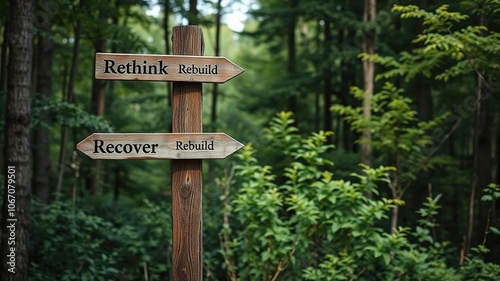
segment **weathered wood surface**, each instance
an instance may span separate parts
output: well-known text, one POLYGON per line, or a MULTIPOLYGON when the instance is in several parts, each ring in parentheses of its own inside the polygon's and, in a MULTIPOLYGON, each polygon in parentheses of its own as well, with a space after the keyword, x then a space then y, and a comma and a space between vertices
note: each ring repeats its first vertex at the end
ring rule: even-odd
MULTIPOLYGON (((172 259, 173 263, 172 280, 177 281, 201 281, 203 272, 202 265, 203 246, 202 237, 202 160, 172 160, 172 233, 173 243, 172 259)), ((172 86, 172 133, 202 133, 202 83, 174 82, 172 86)), ((175 26, 173 30, 172 38, 174 55, 189 55, 202 56, 204 49, 203 34, 201 28, 197 26, 175 26)))
POLYGON ((224 83, 243 72, 243 69, 229 60, 223 57, 213 57, 181 55, 161 55, 139 54, 98 53, 97 52, 95 63, 95 79, 120 80, 170 81, 191 82, 224 83))
POLYGON ((77 149, 81 152, 93 159, 111 159, 116 160, 139 159, 222 159, 242 148, 242 144, 227 135, 223 133, 179 133, 175 134, 161 133, 94 133, 77 144, 77 149))

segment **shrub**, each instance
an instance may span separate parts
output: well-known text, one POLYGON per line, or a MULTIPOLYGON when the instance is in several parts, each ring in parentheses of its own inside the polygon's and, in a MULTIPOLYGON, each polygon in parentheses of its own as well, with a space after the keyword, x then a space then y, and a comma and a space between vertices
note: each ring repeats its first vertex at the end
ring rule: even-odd
MULTIPOLYGON (((448 243, 437 242, 433 231, 437 224, 435 220, 441 195, 429 199, 418 212, 420 217, 417 228, 399 227, 391 233, 388 213, 395 207, 404 204, 402 200, 384 198, 378 194, 379 187, 390 183, 390 174, 395 168, 387 167, 372 168, 361 165, 361 171, 352 175, 350 180, 335 179, 332 169, 333 163, 323 155, 332 147, 325 142, 330 132, 318 132, 301 139, 298 129, 294 127, 291 113, 281 113, 272 120, 266 134, 271 146, 282 152, 286 162, 283 171, 274 171, 272 166, 260 166, 252 145, 247 145, 238 156, 240 161, 233 176, 223 180, 224 225, 221 232, 222 242, 222 254, 226 263, 227 274, 231 280, 441 280, 475 280, 478 260, 472 259, 459 271, 447 264, 445 260, 449 251, 448 243), (373 194, 371 198, 365 196, 369 192, 373 194)), ((500 267, 491 264, 483 269, 489 277, 500 267)))

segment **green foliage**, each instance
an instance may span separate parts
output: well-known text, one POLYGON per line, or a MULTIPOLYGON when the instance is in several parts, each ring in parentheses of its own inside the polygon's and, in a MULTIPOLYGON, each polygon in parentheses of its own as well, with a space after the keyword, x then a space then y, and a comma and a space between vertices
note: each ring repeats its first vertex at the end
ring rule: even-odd
POLYGON ((469 17, 458 12, 448 12, 449 5, 444 4, 436 9, 435 13, 425 11, 414 5, 403 6, 397 5, 393 7, 392 11, 401 13, 401 18, 423 18, 423 24, 428 27, 423 33, 438 32, 449 32, 453 26, 453 23, 463 21, 469 17))
MULTIPOLYGON (((460 271, 461 275, 461 280, 470 280, 485 281, 496 280, 500 274, 500 265, 489 262, 486 262, 478 257, 473 257, 471 258, 467 258, 466 264, 462 267, 460 271)), ((472 249, 477 250, 478 249, 472 249)))
POLYGON ((491 202, 500 199, 500 186, 492 183, 493 184, 489 184, 485 189, 484 187, 483 191, 485 194, 481 197, 481 201, 487 201, 491 202))
POLYGON ((67 126, 65 127, 73 128, 93 130, 107 132, 112 132, 113 130, 110 124, 102 117, 90 114, 74 104, 68 103, 55 98, 48 98, 44 99, 35 99, 34 102, 32 112, 32 126, 34 127, 39 125, 49 127, 56 125, 67 126))
MULTIPOLYGON (((433 230, 437 225, 436 218, 440 196, 429 198, 422 208, 417 212, 420 216, 419 225, 415 230, 405 227, 400 227, 392 233, 387 233, 383 225, 387 223, 388 212, 401 202, 385 198, 369 198, 364 195, 369 191, 378 195, 379 184, 389 184, 391 168, 378 168, 362 167, 362 173, 352 175, 357 181, 336 180, 330 170, 333 163, 324 157, 326 151, 331 147, 326 144, 326 132, 314 133, 299 141, 299 130, 293 126, 290 113, 280 113, 271 122, 265 135, 283 155, 292 159, 282 171, 274 172, 272 166, 260 166, 252 145, 247 145, 238 156, 240 160, 235 177, 223 182, 237 188, 237 192, 221 198, 225 203, 224 215, 229 217, 229 223, 225 223, 222 232, 224 239, 221 252, 228 266, 227 271, 235 274, 238 280, 463 280, 455 270, 446 264, 447 243, 437 243, 433 230), (279 142, 286 139, 296 139, 297 143, 293 144, 287 141, 279 142), (284 184, 276 183, 279 177, 284 177, 284 184)), ((468 264, 462 270, 474 276, 472 265, 468 264)))
MULTIPOLYGON (((333 163, 324 156, 331 146, 325 143, 329 132, 317 132, 301 138, 290 113, 280 113, 270 124, 265 136, 288 160, 283 170, 276 171, 269 165, 260 166, 254 147, 247 145, 238 155, 239 161, 235 175, 218 182, 228 191, 221 199, 224 203, 223 216, 228 217, 221 229, 221 253, 224 259, 223 267, 236 275, 238 280, 466 280, 495 280, 500 265, 486 262, 477 254, 468 257, 465 264, 457 270, 446 263, 449 249, 448 244, 438 242, 434 234, 441 195, 429 199, 418 212, 420 219, 416 228, 400 227, 391 233, 387 231, 388 213, 401 202, 378 195, 380 187, 390 182, 390 174, 395 169, 385 167, 373 168, 362 166, 361 172, 352 174, 352 180, 335 179, 332 169, 333 163), (296 142, 280 142, 280 138, 288 139, 287 135, 296 142), (373 198, 365 197, 366 192, 374 194, 373 198), (237 191, 229 193, 230 184, 237 191)), ((30 275, 33 280, 141 280, 145 269, 152 280, 165 280, 169 279, 171 248, 171 223, 168 208, 145 201, 140 206, 133 208, 123 203, 113 203, 106 198, 90 204, 85 200, 74 206, 60 201, 42 207, 34 204, 30 275)), ((482 197, 486 201, 498 197, 498 186, 492 184, 484 191, 494 197, 482 197)), ((206 264, 216 265, 215 256, 208 254, 206 264)), ((477 248, 476 252, 483 253, 488 250, 483 246, 477 248)), ((205 249, 206 253, 213 253, 211 249, 205 249)))
MULTIPOLYGON (((500 198, 500 185, 495 184, 491 183, 487 187, 483 189, 484 194, 481 197, 481 201, 486 202, 492 202, 492 203, 499 200, 500 198)), ((488 223, 485 235, 491 234, 490 233, 494 235, 500 236, 500 229, 494 226, 490 226, 491 214, 492 210, 491 209, 493 205, 491 205, 490 210, 488 212, 488 223)), ((483 245, 486 244, 484 240, 483 245)), ((495 223, 495 221, 492 222, 495 223)))
POLYGON ((273 144, 284 149, 284 155, 290 156, 291 151, 297 146, 298 140, 301 138, 296 134, 299 129, 290 125, 295 121, 292 118, 293 112, 279 112, 272 120, 268 128, 264 129, 266 133, 264 137, 273 144))
POLYGON ((442 195, 440 194, 434 198, 428 197, 427 196, 426 200, 427 201, 422 204, 427 208, 422 208, 417 211, 417 213, 422 217, 418 221, 419 224, 427 228, 431 229, 436 227, 439 225, 435 222, 435 218, 438 213, 438 209, 441 207, 437 204, 442 195))
MULTIPOLYGON (((425 30, 414 39, 413 43, 423 45, 409 52, 405 51, 401 52, 398 57, 361 54, 361 58, 371 60, 390 69, 382 74, 377 75, 377 79, 385 79, 397 76, 404 76, 406 81, 410 81, 419 74, 439 80, 447 81, 451 78, 477 71, 488 71, 492 75, 497 74, 500 69, 500 65, 491 62, 500 56, 500 34, 489 30, 483 25, 468 25, 460 28, 460 24, 470 16, 461 13, 448 11, 449 5, 442 5, 433 12, 428 12, 414 5, 403 6, 395 5, 391 11, 401 13, 401 18, 406 19, 413 18, 422 19, 425 30)), ((496 1, 484 1, 484 7, 480 10, 488 10, 494 13, 499 11, 496 1)), ((469 9, 476 12, 479 9, 469 9)))
POLYGON ((117 243, 114 237, 112 224, 99 217, 87 214, 81 210, 74 209, 67 203, 54 203, 47 207, 44 212, 33 216, 33 233, 31 241, 32 245, 32 261, 30 269, 31 280, 111 280, 119 271, 117 264, 117 253, 107 252, 102 248, 108 243, 117 243))
MULTIPOLYGON (((397 88, 390 83, 386 83, 380 91, 374 94, 371 101, 372 115, 368 121, 363 115, 361 107, 355 107, 339 105, 332 106, 331 110, 341 115, 343 119, 349 123, 354 131, 361 132, 367 129, 371 130, 371 140, 361 139, 360 142, 369 142, 374 150, 379 153, 382 161, 396 168, 396 171, 392 172, 390 185, 395 199, 400 199, 409 183, 414 180, 417 173, 421 170, 430 169, 446 161, 440 157, 432 158, 432 152, 426 154, 425 149, 433 146, 434 142, 429 132, 438 127, 447 116, 446 114, 429 121, 418 121, 416 110, 411 107, 412 100, 403 95, 403 90, 397 88)), ((351 91, 355 98, 361 100, 364 94, 364 90, 352 86, 351 91)))
POLYGON ((31 243, 31 253, 30 280, 142 280, 146 267, 148 275, 152 280, 167 279, 169 275, 170 265, 166 263, 171 254, 171 227, 170 216, 165 207, 145 201, 141 207, 132 209, 126 206, 108 202, 105 208, 94 210, 95 214, 88 210, 62 202, 58 202, 45 206, 35 205, 31 243))

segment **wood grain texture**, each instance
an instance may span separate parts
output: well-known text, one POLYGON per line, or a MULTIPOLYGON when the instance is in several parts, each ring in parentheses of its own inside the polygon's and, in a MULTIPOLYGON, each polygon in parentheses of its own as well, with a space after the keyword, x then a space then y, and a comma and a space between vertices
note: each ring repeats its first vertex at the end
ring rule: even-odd
POLYGON ((242 148, 242 144, 227 135, 223 133, 116 133, 94 133, 77 144, 77 149, 91 158, 96 159, 128 160, 133 159, 222 159, 242 148))
POLYGON ((240 67, 224 57, 208 57, 165 55, 133 54, 102 53, 97 53, 95 61, 95 79, 119 80, 169 81, 192 82, 219 83, 223 83, 245 71, 240 67), (206 73, 193 73, 200 70, 206 73), (196 71, 191 68, 196 67, 196 71), (118 69, 121 64, 123 66, 118 69))
MULTIPOLYGON (((172 207, 173 263, 172 280, 181 281, 202 280, 202 183, 202 160, 172 160, 172 207)), ((202 133, 202 83, 173 82, 172 88, 172 133, 202 133)), ((204 49, 203 36, 201 28, 197 26, 178 26, 173 28, 172 38, 174 55, 185 55, 202 56, 204 49)))
POLYGON ((5 113, 5 126, 3 130, 5 142, 3 147, 4 151, 4 158, 0 160, 4 162, 2 174, 4 175, 2 215, 1 244, 0 248, 1 256, 1 262, 0 281, 29 281, 29 252, 30 238, 31 172, 30 159, 32 155, 30 141, 31 97, 30 92, 32 72, 33 38, 33 26, 35 1, 30 0, 22 1, 9 1, 9 29, 7 35, 9 46, 9 56, 7 90, 5 113), (9 264, 12 260, 8 255, 16 255, 13 264, 9 264), (15 200, 15 204, 9 206, 9 198, 15 200), (8 240, 14 236, 15 240, 8 240), (13 245, 10 241, 16 241, 13 245), (14 273, 8 269, 14 269, 14 273), (14 191, 13 195, 10 191, 14 191))

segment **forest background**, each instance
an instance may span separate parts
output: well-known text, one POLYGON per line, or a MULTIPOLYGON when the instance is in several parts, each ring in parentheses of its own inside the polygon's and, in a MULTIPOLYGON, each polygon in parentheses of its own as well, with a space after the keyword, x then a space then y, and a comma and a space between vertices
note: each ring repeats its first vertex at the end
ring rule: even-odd
POLYGON ((247 145, 241 152, 224 160, 204 161, 203 212, 204 254, 204 280, 495 280, 500 273, 500 204, 500 116, 498 82, 500 55, 500 0, 459 1, 429 0, 410 1, 284 0, 170 1, 25 0, 1 2, 0 104, 2 109, 0 163, 3 186, 1 280, 51 280, 168 280, 171 274, 170 161, 94 161, 76 151, 75 145, 93 132, 170 132, 170 83, 94 80, 94 57, 96 52, 171 54, 171 32, 173 25, 200 24, 205 35, 205 55, 225 56, 246 70, 227 84, 204 84, 204 132, 224 132, 247 145), (16 275, 9 272, 8 210, 14 201, 18 221, 14 233, 16 240, 16 275), (244 14, 244 29, 236 31, 227 27, 229 15, 244 14), (9 195, 10 186, 15 186, 15 199, 9 195))

